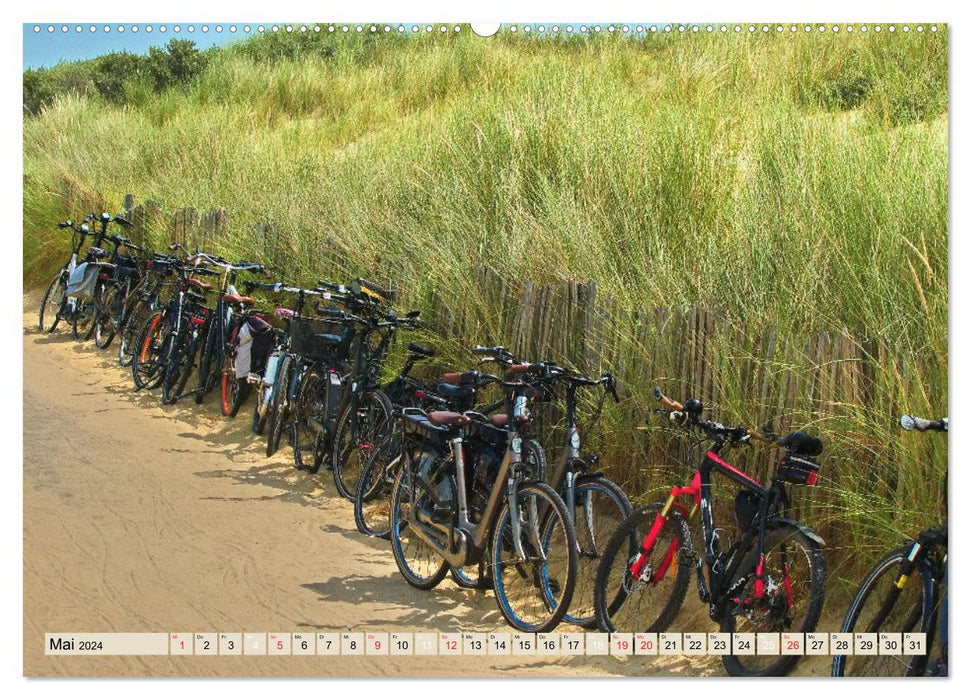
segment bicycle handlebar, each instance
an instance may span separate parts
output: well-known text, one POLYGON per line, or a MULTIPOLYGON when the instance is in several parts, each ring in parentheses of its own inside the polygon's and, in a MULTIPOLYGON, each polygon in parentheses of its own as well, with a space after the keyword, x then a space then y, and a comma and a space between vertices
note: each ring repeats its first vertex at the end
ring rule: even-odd
POLYGON ((930 420, 921 418, 908 414, 903 414, 900 419, 900 425, 902 429, 907 431, 916 430, 920 432, 933 431, 947 432, 948 428, 948 418, 946 417, 936 420, 930 420))

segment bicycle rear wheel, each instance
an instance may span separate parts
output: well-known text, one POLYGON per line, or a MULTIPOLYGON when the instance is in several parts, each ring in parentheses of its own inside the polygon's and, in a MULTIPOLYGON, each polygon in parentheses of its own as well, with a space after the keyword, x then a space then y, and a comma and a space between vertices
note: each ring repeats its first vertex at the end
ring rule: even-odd
POLYGON ((168 355, 168 346, 172 341, 172 335, 167 311, 162 310, 154 313, 146 319, 138 336, 132 363, 132 374, 136 390, 145 388, 152 389, 158 387, 164 377, 165 359, 168 355))
POLYGON ((277 451, 283 433, 287 426, 290 412, 288 396, 291 382, 295 379, 292 355, 285 355, 280 362, 280 367, 270 395, 267 422, 267 439, 266 456, 270 457, 277 451))
POLYGON ((139 334, 142 330, 146 321, 153 312, 152 304, 144 298, 137 298, 129 304, 118 333, 119 343, 118 361, 121 366, 126 367, 131 365, 138 347, 139 334))
MULTIPOLYGON (((814 631, 821 615, 825 590, 825 566, 819 545, 811 540, 794 525, 783 525, 766 531, 762 566, 764 591, 760 599, 756 594, 756 568, 759 563, 759 557, 754 544, 737 570, 737 579, 745 581, 735 594, 728 610, 720 623, 721 632, 772 633, 814 631)), ((773 656, 765 655, 738 656, 724 655, 721 660, 731 676, 781 676, 789 673, 801 657, 788 655, 773 656)))
POLYGON ((316 448, 321 437, 318 431, 320 417, 326 413, 327 387, 326 377, 322 371, 312 367, 302 378, 299 390, 292 405, 291 428, 291 437, 295 468, 313 473, 318 471, 323 459, 323 453, 316 448))
MULTIPOLYGON (((925 607, 932 604, 933 580, 927 567, 918 565, 917 571, 898 590, 897 583, 900 577, 900 567, 912 546, 904 546, 889 553, 875 565, 863 580, 850 605, 840 631, 845 632, 931 632, 924 628, 925 607), (896 597, 889 609, 884 611, 883 606, 889 603, 891 595, 896 597)), ((902 647, 900 655, 834 655, 832 676, 888 677, 912 675, 926 666, 927 656, 908 656, 902 647)))
POLYGON ((97 301, 94 299, 89 299, 76 302, 76 307, 73 319, 72 335, 75 340, 81 340, 86 341, 90 339, 94 331, 94 321, 97 314, 97 301))
POLYGON ((603 632, 664 632, 673 621, 683 603, 692 571, 685 561, 691 554, 691 536, 684 518, 678 510, 671 508, 653 544, 645 553, 642 567, 636 578, 631 569, 641 552, 641 548, 664 504, 656 503, 639 509, 626 519, 606 544, 598 569, 593 595, 597 626, 603 632))
MULTIPOLYGON (((439 584, 447 574, 449 569, 448 563, 438 555, 436 551, 417 535, 409 526, 408 517, 412 504, 412 478, 409 465, 403 464, 392 490, 390 509, 390 536, 393 554, 401 574, 410 585, 421 590, 430 590, 439 584)), ((407 458, 402 453, 402 460, 407 458)))
POLYGON ((401 453, 400 444, 395 434, 388 434, 371 453, 359 479, 354 504, 355 523, 359 532, 368 536, 389 540, 390 526, 390 495, 399 470, 401 453))
POLYGON ((346 406, 338 421, 334 439, 332 461, 334 479, 337 490, 344 497, 353 500, 355 496, 362 469, 375 445, 382 439, 391 423, 392 406, 390 401, 381 389, 364 392, 359 399, 356 412, 352 412, 353 402, 346 406))
POLYGON ((493 585, 500 611, 512 627, 527 632, 548 632, 557 626, 568 610, 576 582, 578 559, 575 531, 562 499, 549 485, 539 482, 520 484, 517 490, 515 508, 506 500, 498 516, 491 542, 493 585), (545 529, 540 518, 550 519, 545 529), (516 547, 517 528, 520 547, 516 547))

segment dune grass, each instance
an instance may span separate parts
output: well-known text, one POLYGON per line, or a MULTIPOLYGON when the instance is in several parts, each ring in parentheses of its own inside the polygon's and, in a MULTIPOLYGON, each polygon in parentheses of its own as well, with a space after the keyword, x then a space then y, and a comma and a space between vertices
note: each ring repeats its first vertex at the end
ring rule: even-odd
MULTIPOLYGON (((874 456, 858 476, 844 475, 826 513, 841 546, 881 545, 935 521, 947 448, 931 436, 900 436, 890 411, 947 412, 947 33, 652 36, 645 39, 475 37, 466 29, 456 34, 409 37, 265 37, 209 53, 207 68, 192 84, 158 93, 136 89, 128 106, 108 105, 96 97, 65 94, 24 124, 24 284, 37 285, 61 263, 66 246, 50 224, 95 209, 117 210, 125 192, 160 202, 161 209, 225 207, 231 214, 231 233, 220 243, 230 253, 271 261, 297 280, 358 275, 397 282, 407 302, 426 307, 446 297, 457 307, 493 311, 474 287, 473 267, 484 262, 511 281, 595 280, 620 314, 658 307, 704 307, 748 328, 775 326, 786 337, 849 329, 907 349, 908 367, 884 366, 878 381, 895 385, 893 406, 844 405, 830 418, 809 414, 823 429, 840 431, 832 446, 874 456), (914 495, 873 500, 880 489, 914 495), (272 226, 272 237, 257 233, 258 222, 272 226)), ((626 410, 607 413, 612 440, 633 455, 638 439, 626 410)), ((641 409, 653 377, 625 377, 641 409)), ((740 394, 725 410, 745 418, 747 397, 740 394)), ((725 345, 726 372, 740 349, 725 345)), ((637 355, 634 335, 617 341, 637 355)), ((450 340, 453 353, 476 337, 450 340)))

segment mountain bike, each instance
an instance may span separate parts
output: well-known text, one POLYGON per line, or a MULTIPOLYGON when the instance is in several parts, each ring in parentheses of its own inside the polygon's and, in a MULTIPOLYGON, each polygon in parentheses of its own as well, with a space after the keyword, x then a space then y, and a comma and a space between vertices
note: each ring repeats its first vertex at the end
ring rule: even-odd
MULTIPOLYGON (((915 654, 914 643, 901 640, 897 655, 883 652, 878 655, 834 655, 832 676, 864 676, 869 677, 947 675, 948 648, 947 627, 947 520, 942 526, 925 530, 912 540, 886 554, 868 573, 854 596, 841 627, 840 632, 923 632, 925 636, 925 654, 915 654), (939 655, 934 663, 930 652, 936 641, 939 655)), ((948 432, 948 418, 935 421, 904 415, 899 422, 905 430, 948 432)))
POLYGON ((72 318, 72 335, 77 340, 90 340, 95 330, 95 322, 104 305, 103 297, 108 289, 115 274, 116 264, 113 260, 118 259, 119 241, 128 241, 121 237, 109 236, 107 232, 109 224, 113 223, 126 228, 133 225, 122 217, 103 213, 99 217, 93 213, 87 216, 85 221, 99 221, 100 227, 94 246, 88 248, 84 262, 72 274, 72 281, 81 283, 78 288, 86 291, 77 295, 72 318), (100 247, 106 239, 115 243, 114 254, 100 247), (104 261, 111 256, 112 261, 104 261))
MULTIPOLYGON (((780 438, 742 427, 731 427, 702 419, 703 404, 695 398, 682 404, 668 398, 655 386, 655 396, 662 406, 659 411, 684 428, 701 430, 711 442, 689 486, 673 486, 667 501, 637 509, 608 541, 598 571, 593 599, 599 628, 604 631, 666 631, 684 602, 692 568, 695 572, 699 597, 722 632, 814 632, 824 603, 825 573, 821 537, 808 527, 785 516, 788 500, 785 484, 814 485, 820 466, 811 459, 823 451, 820 440, 799 431, 780 438), (767 487, 728 463, 721 454, 725 448, 751 444, 755 440, 784 447, 785 451, 767 487), (723 552, 713 516, 712 473, 722 474, 743 487, 736 498, 736 517, 742 536, 723 552), (704 549, 702 557, 693 552, 687 521, 700 509, 704 549), (691 512, 678 500, 686 497, 692 502, 691 512)), ((799 656, 725 655, 721 658, 730 675, 785 675, 795 666, 799 656)))
POLYGON ((293 308, 277 308, 275 313, 285 324, 282 333, 278 335, 278 344, 268 357, 263 377, 257 384, 258 389, 257 404, 254 409, 253 426, 255 433, 265 432, 267 437, 266 456, 272 456, 276 452, 283 434, 290 432, 291 414, 305 369, 308 365, 301 356, 305 349, 313 355, 322 344, 316 334, 334 336, 329 331, 337 330, 343 334, 343 328, 304 313, 307 301, 311 299, 340 302, 341 298, 327 290, 302 288, 276 283, 252 283, 248 285, 253 289, 260 289, 281 293, 296 294, 296 299, 293 308))
POLYGON ((390 429, 392 403, 380 386, 379 381, 387 351, 398 330, 418 328, 418 311, 412 311, 400 319, 392 310, 382 313, 383 321, 372 317, 359 317, 354 320, 358 327, 358 340, 353 371, 345 380, 347 390, 344 398, 344 407, 329 440, 322 433, 318 446, 328 450, 336 489, 344 498, 354 499, 362 470, 371 450, 390 429))
POLYGON ((562 499, 550 486, 537 479, 534 466, 529 463, 521 430, 531 421, 528 407, 531 388, 519 381, 490 378, 507 389, 507 414, 489 417, 475 412, 432 411, 426 414, 417 409, 402 409, 401 464, 391 495, 390 537, 395 560, 403 577, 413 587, 426 590, 435 587, 451 570, 481 563, 491 579, 501 615, 516 629, 531 632, 552 631, 568 610, 576 580, 578 564, 575 534, 562 499), (476 488, 478 470, 487 470, 488 491, 476 488))

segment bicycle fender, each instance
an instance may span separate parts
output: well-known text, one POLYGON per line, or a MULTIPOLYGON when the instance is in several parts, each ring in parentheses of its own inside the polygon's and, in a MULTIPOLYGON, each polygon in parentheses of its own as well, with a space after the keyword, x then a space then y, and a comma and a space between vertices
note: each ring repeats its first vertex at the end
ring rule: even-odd
POLYGON ((803 523, 788 518, 780 517, 771 517, 766 522, 766 528, 769 529, 775 524, 780 524, 792 526, 799 530, 800 532, 812 541, 821 546, 825 546, 825 542, 821 536, 803 523))

